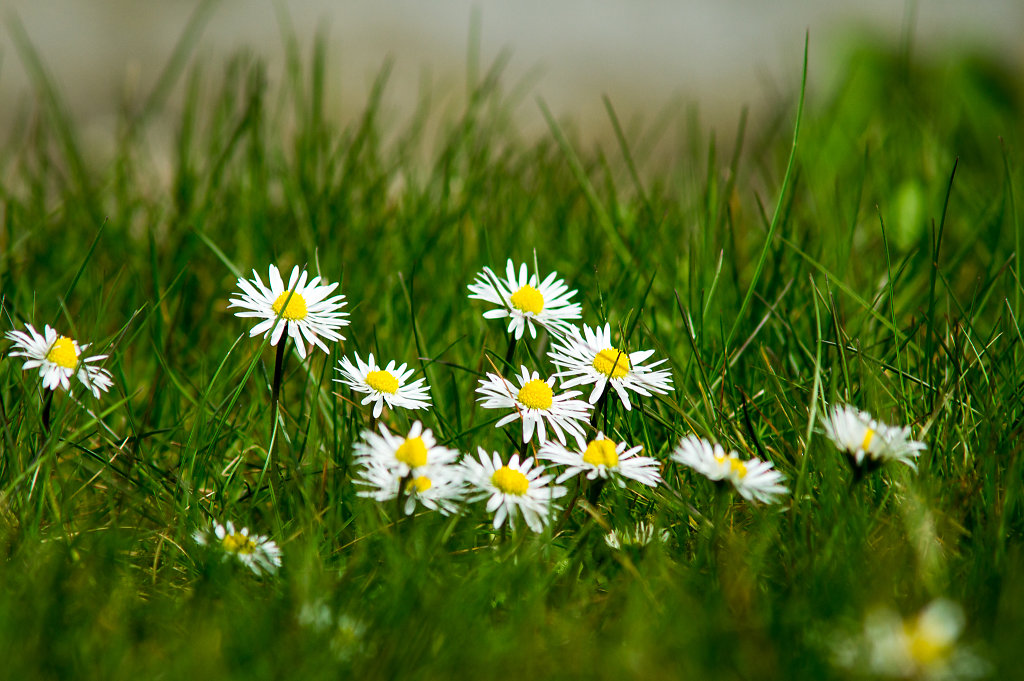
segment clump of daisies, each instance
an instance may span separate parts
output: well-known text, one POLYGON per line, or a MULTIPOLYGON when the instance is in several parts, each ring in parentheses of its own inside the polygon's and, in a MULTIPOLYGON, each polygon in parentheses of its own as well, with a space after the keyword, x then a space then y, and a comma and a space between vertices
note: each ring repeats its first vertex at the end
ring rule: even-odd
POLYGON ((469 501, 487 500, 486 511, 494 514, 493 525, 495 529, 501 528, 507 520, 509 527, 514 529, 517 517, 521 514, 530 530, 540 533, 548 523, 554 508, 553 500, 565 496, 566 488, 551 483, 553 476, 546 474, 543 466, 535 465, 532 459, 527 458, 520 461, 519 454, 513 454, 506 465, 497 452, 488 453, 482 448, 478 448, 478 458, 467 457, 462 464, 469 489, 469 501))
POLYGON ((926 447, 925 443, 911 439, 909 426, 892 426, 873 418, 871 414, 848 405, 834 405, 821 420, 826 435, 847 458, 856 475, 860 477, 877 469, 889 461, 898 461, 916 470, 916 459, 926 447))
POLYGON ((860 634, 840 638, 833 642, 833 661, 838 666, 887 678, 916 679, 931 681, 981 678, 990 674, 990 665, 968 647, 958 642, 965 626, 965 618, 961 607, 955 602, 941 598, 930 603, 915 615, 905 619, 889 607, 877 608, 867 613, 860 634))
POLYGON ((237 529, 230 519, 223 526, 215 521, 209 529, 196 531, 193 536, 197 544, 210 547, 222 552, 224 561, 235 559, 258 575, 272 575, 281 567, 281 552, 274 541, 263 535, 253 534, 246 528, 237 529))
POLYGON ((566 443, 566 433, 582 443, 584 435, 584 427, 590 415, 591 406, 586 402, 577 398, 579 391, 555 392, 555 377, 543 379, 537 371, 531 372, 523 365, 520 375, 516 376, 518 385, 494 373, 488 373, 477 388, 478 400, 485 409, 511 409, 512 412, 500 419, 494 426, 500 427, 518 420, 523 422, 523 442, 530 442, 536 432, 537 440, 542 444, 548 440, 545 422, 559 442, 566 443))
POLYGON ((15 344, 9 353, 11 357, 25 357, 22 369, 26 371, 38 368, 43 388, 55 391, 59 388, 70 392, 71 387, 70 380, 73 375, 97 398, 113 385, 110 372, 95 364, 107 358, 107 354, 85 356, 84 352, 89 348, 89 344, 80 345, 76 340, 59 334, 50 325, 45 325, 41 334, 30 324, 25 324, 25 331, 12 330, 6 333, 6 338, 15 344))
POLYGON ((610 324, 593 328, 585 325, 581 329, 573 327, 560 339, 554 343, 552 349, 548 354, 552 362, 562 369, 554 375, 563 379, 562 387, 569 388, 579 385, 594 385, 588 400, 590 404, 596 404, 609 388, 613 390, 627 410, 631 409, 630 392, 647 397, 653 394, 665 394, 673 390, 671 372, 666 369, 654 369, 667 360, 663 359, 648 364, 644 363, 654 354, 654 350, 628 352, 612 344, 610 324))
POLYGON ((499 307, 483 313, 484 317, 490 319, 509 318, 508 332, 518 341, 528 329, 531 338, 536 338, 536 324, 555 334, 564 333, 570 326, 572 321, 581 318, 581 305, 570 301, 577 291, 571 290, 553 271, 542 282, 536 273, 530 275, 526 264, 521 264, 517 273, 513 263, 510 258, 507 262, 505 277, 500 277, 489 267, 485 267, 468 287, 471 293, 468 298, 483 300, 499 307))
POLYGON ((672 459, 696 471, 716 483, 730 483, 745 500, 772 503, 780 501, 780 497, 790 491, 782 483, 783 477, 781 473, 774 469, 772 464, 754 457, 742 461, 736 451, 726 451, 721 445, 693 435, 682 438, 671 454, 672 459))
POLYGON ((378 433, 367 429, 353 447, 355 461, 361 469, 354 483, 364 488, 357 493, 361 496, 371 498, 381 503, 400 499, 402 512, 410 516, 418 505, 447 514, 455 512, 464 494, 462 468, 456 465, 459 451, 438 445, 430 429, 424 429, 421 422, 416 421, 404 437, 392 433, 381 423, 378 433))
POLYGON ((363 406, 373 403, 373 418, 380 418, 385 404, 392 410, 399 408, 411 410, 425 409, 430 406, 429 386, 424 385, 424 377, 409 383, 409 379, 414 373, 414 369, 408 369, 406 362, 396 366, 396 361, 392 360, 383 368, 376 362, 372 352, 364 363, 358 355, 354 354, 355 364, 346 357, 341 360, 338 369, 342 376, 334 381, 343 383, 356 392, 367 395, 360 401, 363 406))

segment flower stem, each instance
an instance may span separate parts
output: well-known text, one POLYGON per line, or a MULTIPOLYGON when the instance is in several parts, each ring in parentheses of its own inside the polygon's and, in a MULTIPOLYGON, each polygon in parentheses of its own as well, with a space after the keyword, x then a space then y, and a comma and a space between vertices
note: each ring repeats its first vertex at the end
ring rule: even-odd
POLYGON ((54 397, 54 390, 49 390, 44 400, 44 405, 42 415, 42 425, 44 433, 48 435, 50 430, 52 405, 54 397))
POLYGON ((510 335, 509 345, 508 346, 505 357, 505 364, 511 366, 511 363, 514 356, 517 343, 517 337, 514 335, 510 335))

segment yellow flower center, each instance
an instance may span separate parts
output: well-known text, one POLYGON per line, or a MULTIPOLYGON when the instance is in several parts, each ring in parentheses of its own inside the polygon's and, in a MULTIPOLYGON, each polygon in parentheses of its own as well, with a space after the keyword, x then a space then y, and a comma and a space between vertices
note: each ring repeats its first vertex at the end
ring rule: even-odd
POLYGON ((308 311, 306 303, 302 295, 296 292, 286 290, 279 295, 272 305, 273 312, 290 321, 298 321, 306 318, 308 311), (287 299, 287 305, 284 304, 287 299))
POLYGON ((868 428, 865 434, 863 441, 861 445, 861 450, 867 452, 871 442, 875 434, 875 430, 868 428))
POLYGON ((926 666, 939 660, 946 656, 950 652, 952 641, 945 638, 937 639, 916 623, 904 623, 904 632, 908 642, 908 650, 913 660, 920 666, 926 666))
POLYGON ((389 372, 385 370, 370 371, 366 376, 365 382, 370 388, 378 392, 382 392, 394 395, 399 389, 398 379, 389 372))
POLYGON ((511 296, 510 301, 513 307, 523 312, 528 312, 537 315, 543 311, 544 301, 543 295, 537 289, 529 285, 522 287, 511 296))
POLYGON ((257 547, 251 538, 240 532, 235 532, 225 536, 222 541, 222 545, 225 550, 229 552, 243 554, 247 555, 255 552, 257 547))
POLYGON ((602 464, 607 467, 616 467, 618 464, 618 458, 615 444, 609 439, 591 440, 583 455, 583 461, 592 465, 597 466, 602 464))
POLYGON ((63 368, 69 369, 73 369, 77 366, 78 360, 78 356, 74 346, 74 342, 67 337, 61 336, 52 345, 46 356, 47 360, 63 368))
POLYGON ((491 481, 498 489, 505 493, 521 496, 528 492, 529 484, 528 480, 524 474, 507 466, 503 466, 492 475, 491 481))
POLYGON ((596 355, 593 361, 593 367, 599 372, 611 378, 621 378, 627 375, 631 368, 628 355, 613 347, 601 351, 596 355))
POLYGON ((432 487, 432 481, 427 476, 419 476, 412 479, 406 484, 405 491, 408 493, 412 492, 423 493, 432 487))
POLYGON ((412 468, 416 468, 425 465, 427 461, 427 449, 421 437, 415 437, 406 439, 398 448, 395 453, 395 458, 399 461, 406 464, 412 468))
POLYGON ((747 471, 746 465, 737 458, 729 456, 716 456, 716 461, 721 464, 728 462, 730 469, 728 474, 734 474, 741 479, 745 478, 747 471))
POLYGON ((518 401, 531 409, 541 409, 545 410, 550 408, 553 402, 553 390, 545 381, 538 379, 533 379, 525 384, 520 390, 518 394, 518 401))

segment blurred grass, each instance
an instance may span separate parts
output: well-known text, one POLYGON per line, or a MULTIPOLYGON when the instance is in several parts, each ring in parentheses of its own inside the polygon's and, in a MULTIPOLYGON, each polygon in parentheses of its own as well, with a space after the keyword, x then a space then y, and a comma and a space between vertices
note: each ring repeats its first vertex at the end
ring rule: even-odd
MULTIPOLYGON (((383 67, 360 120, 341 128, 324 111, 324 40, 305 57, 288 30, 287 88, 271 93, 265 64, 244 54, 224 66, 169 72, 141 107, 126 101, 113 161, 90 166, 79 134, 27 38, 14 29, 18 51, 32 71, 40 94, 0 147, 0 293, 6 326, 52 323, 107 353, 116 388, 87 411, 62 394, 55 399, 55 437, 42 438, 39 385, 11 359, 0 364, 3 454, 0 464, 0 646, 9 678, 506 678, 844 678, 829 662, 829 642, 878 602, 910 612, 940 594, 964 603, 970 628, 1002 679, 1021 676, 1015 655, 1024 626, 1020 435, 1022 410, 1020 218, 1022 117, 1021 75, 982 57, 960 56, 927 63, 876 47, 857 53, 837 90, 808 99, 790 187, 781 197, 777 228, 748 307, 743 302, 764 247, 792 141, 795 100, 734 131, 710 130, 691 112, 623 128, 607 102, 618 138, 601 145, 574 137, 571 122, 553 120, 550 138, 523 140, 511 120, 499 62, 471 66, 463 111, 438 114, 427 94, 412 121, 385 123, 388 65, 383 67), (504 329, 484 321, 464 288, 481 266, 501 267, 507 257, 556 271, 581 293, 587 324, 607 321, 671 362, 677 392, 628 413, 612 409, 615 432, 664 460, 682 433, 697 432, 774 461, 799 493, 779 509, 734 503, 718 544, 707 545, 712 487, 684 471, 665 469, 671 490, 605 496, 601 518, 619 528, 646 517, 671 531, 669 543, 615 554, 603 544, 601 524, 579 508, 558 536, 519 535, 495 545, 481 508, 457 520, 422 515, 395 527, 392 510, 354 496, 349 446, 370 417, 331 383, 338 358, 354 351, 419 363, 432 387, 435 406, 424 419, 451 447, 507 449, 507 443, 472 402, 477 375, 504 354, 504 329), (343 285, 352 316, 345 343, 303 365, 292 356, 285 381, 287 488, 277 504, 259 482, 268 444, 270 355, 225 308, 237 274, 302 264, 343 285), (850 401, 892 422, 909 423, 928 445, 917 474, 889 468, 852 490, 842 457, 808 424, 823 402, 850 401), (212 519, 232 519, 276 538, 285 553, 280 578, 263 580, 202 556, 189 536, 212 519), (171 158, 161 158, 148 133, 170 87, 184 88, 171 158)), ((535 367, 545 351, 543 339, 518 356, 535 367)))

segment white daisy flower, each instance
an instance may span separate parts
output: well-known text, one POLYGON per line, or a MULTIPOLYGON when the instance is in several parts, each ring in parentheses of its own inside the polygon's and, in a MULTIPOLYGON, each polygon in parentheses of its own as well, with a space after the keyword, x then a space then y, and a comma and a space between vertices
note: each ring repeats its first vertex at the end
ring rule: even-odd
POLYGON ((411 515, 418 504, 446 515, 456 511, 464 491, 464 482, 461 467, 450 464, 427 464, 416 468, 413 472, 400 476, 395 468, 390 468, 372 461, 360 473, 360 477, 354 480, 355 484, 362 485, 369 488, 356 493, 360 496, 371 498, 382 503, 396 499, 401 489, 404 500, 403 510, 406 515, 411 515))
POLYGON ((535 431, 540 443, 547 442, 546 421, 557 439, 564 444, 566 431, 582 444, 584 436, 584 428, 581 423, 587 423, 592 407, 586 402, 575 398, 582 393, 576 390, 555 394, 554 389, 555 378, 541 379, 538 372, 531 372, 523 365, 520 375, 516 376, 519 386, 496 374, 488 373, 486 378, 481 380, 476 392, 480 395, 477 399, 485 409, 514 409, 512 413, 499 420, 494 426, 500 427, 519 419, 523 422, 523 442, 531 441, 535 431))
POLYGON ((211 531, 196 531, 193 536, 194 540, 201 545, 217 546, 224 551, 224 560, 233 557, 257 574, 272 574, 281 567, 281 552, 275 542, 262 535, 251 534, 247 528, 236 530, 232 520, 223 525, 214 522, 211 531))
POLYGON ((424 385, 425 379, 421 378, 411 383, 406 383, 415 371, 403 363, 396 367, 396 362, 392 359, 383 370, 375 361, 372 352, 365 363, 355 354, 355 365, 346 357, 340 361, 340 366, 335 369, 342 373, 342 378, 334 380, 345 384, 357 392, 367 394, 361 402, 362 406, 374 402, 373 417, 380 418, 385 402, 391 411, 397 407, 407 409, 421 409, 429 407, 430 403, 429 387, 424 385))
POLYGON ((562 368, 555 376, 570 379, 563 381, 562 386, 568 388, 578 385, 595 384, 589 399, 590 404, 595 404, 610 384, 627 410, 632 409, 627 392, 632 391, 644 396, 649 396, 653 393, 666 394, 673 389, 671 372, 665 369, 657 370, 652 369, 666 361, 662 359, 645 366, 641 364, 653 354, 653 349, 629 353, 612 346, 610 324, 592 329, 584 324, 582 331, 572 326, 565 336, 554 343, 549 355, 555 365, 562 368))
POLYGON ((905 619, 889 608, 874 609, 865 618, 862 635, 836 646, 835 662, 841 666, 890 678, 923 679, 931 681, 978 678, 990 674, 989 665, 965 646, 958 646, 957 642, 965 626, 965 619, 961 606, 947 599, 938 599, 933 601, 914 617, 905 619))
POLYGON ((606 544, 612 549, 620 550, 625 546, 645 547, 655 539, 662 543, 668 542, 671 536, 668 528, 664 528, 655 534, 654 524, 642 520, 631 530, 619 531, 613 528, 604 538, 606 544))
POLYGON ((340 311, 344 304, 345 295, 327 296, 338 287, 338 283, 320 285, 321 278, 318 276, 307 282, 308 273, 297 266, 293 268, 286 287, 276 266, 269 265, 269 288, 264 285, 259 275, 253 270, 254 279, 239 278, 237 284, 243 293, 231 299, 228 307, 243 308, 234 315, 243 318, 257 318, 262 320, 250 330, 250 336, 270 335, 270 344, 276 346, 286 331, 294 341, 300 357, 306 358, 306 343, 312 343, 325 352, 330 352, 320 337, 333 341, 345 340, 338 330, 348 324, 346 313, 340 311))
POLYGON ((561 483, 583 472, 590 481, 598 478, 615 480, 620 486, 625 486, 625 478, 631 479, 653 488, 663 481, 659 473, 660 461, 651 457, 637 455, 644 447, 638 446, 627 449, 628 445, 624 442, 617 443, 600 432, 583 448, 574 450, 553 442, 548 442, 540 448, 538 456, 559 465, 568 466, 557 478, 555 483, 561 483))
POLYGON ((528 274, 527 264, 521 264, 517 277, 512 259, 507 261, 506 278, 498 277, 489 267, 485 267, 468 287, 471 292, 470 299, 479 299, 501 306, 482 315, 489 319, 510 317, 508 332, 518 339, 523 337, 525 328, 529 330, 531 338, 536 338, 535 321, 550 332, 563 333, 570 325, 569 321, 581 318, 581 304, 569 302, 577 291, 569 289, 562 279, 556 279, 557 273, 552 272, 539 284, 537 274, 528 274))
POLYGON ((438 445, 430 429, 424 429, 421 422, 417 421, 411 425, 408 435, 404 437, 392 434, 383 423, 379 425, 379 435, 371 430, 364 430, 360 440, 353 444, 353 453, 355 462, 362 465, 379 465, 392 471, 402 479, 428 464, 435 465, 453 464, 460 454, 456 450, 438 445))
POLYGON ((51 326, 45 325, 43 334, 38 333, 31 324, 26 324, 27 331, 8 331, 5 336, 16 345, 9 354, 13 357, 23 357, 27 359, 22 366, 23 371, 38 368, 43 387, 54 391, 59 387, 66 391, 70 390, 70 377, 74 375, 97 398, 111 387, 113 383, 110 373, 106 370, 92 364, 106 359, 108 355, 95 355, 83 358, 83 353, 90 345, 79 345, 77 341, 65 336, 59 336, 51 326))
POLYGON ((493 528, 500 528, 507 518, 510 527, 514 529, 515 517, 519 511, 532 531, 541 532, 548 521, 553 499, 566 495, 566 488, 550 484, 552 476, 546 475, 543 466, 535 466, 529 457, 520 463, 518 454, 514 454, 506 466, 496 452, 489 455, 483 448, 478 448, 479 461, 468 456, 462 463, 467 481, 471 488, 470 502, 487 498, 486 511, 494 513, 493 528))
POLYGON ((927 447, 924 443, 910 438, 910 427, 890 426, 873 418, 868 412, 859 410, 849 405, 835 405, 822 420, 825 433, 841 451, 845 452, 854 468, 864 468, 870 471, 892 460, 901 462, 916 470, 916 457, 927 447))
POLYGON ((770 462, 762 461, 755 457, 742 462, 735 451, 726 452, 719 443, 713 444, 702 438, 691 435, 682 439, 670 456, 675 460, 695 470, 714 482, 729 481, 742 496, 749 501, 757 500, 768 503, 779 502, 778 496, 788 493, 789 489, 780 484, 783 479, 782 474, 775 470, 770 462))

